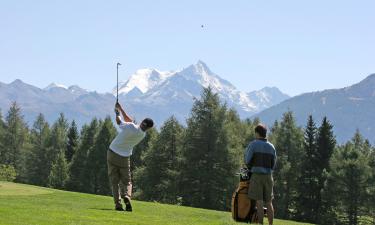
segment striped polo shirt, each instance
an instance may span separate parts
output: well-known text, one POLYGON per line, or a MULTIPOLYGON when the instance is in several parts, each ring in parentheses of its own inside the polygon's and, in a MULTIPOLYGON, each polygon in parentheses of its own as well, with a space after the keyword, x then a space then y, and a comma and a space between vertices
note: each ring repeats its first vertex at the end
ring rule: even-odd
POLYGON ((267 174, 271 174, 273 171, 275 167, 276 161, 276 151, 273 145, 266 139, 257 139, 253 141, 248 145, 248 146, 245 153, 245 164, 250 168, 252 173, 267 174))

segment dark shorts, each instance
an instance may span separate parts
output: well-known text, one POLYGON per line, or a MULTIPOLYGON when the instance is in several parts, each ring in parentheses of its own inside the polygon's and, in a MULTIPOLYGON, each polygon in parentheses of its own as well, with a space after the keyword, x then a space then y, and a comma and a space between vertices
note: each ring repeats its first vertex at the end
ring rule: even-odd
POLYGON ((271 202, 274 196, 273 191, 273 186, 274 184, 272 174, 257 174, 253 173, 251 177, 250 182, 248 194, 250 199, 257 200, 262 200, 266 203, 267 203, 271 202))

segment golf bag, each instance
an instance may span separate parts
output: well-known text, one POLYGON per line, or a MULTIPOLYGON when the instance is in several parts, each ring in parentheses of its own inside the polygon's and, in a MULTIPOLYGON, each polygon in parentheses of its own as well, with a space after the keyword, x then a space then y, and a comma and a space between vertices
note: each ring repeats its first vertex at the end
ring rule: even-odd
POLYGON ((231 207, 232 217, 235 221, 240 222, 253 223, 257 223, 258 221, 256 205, 256 200, 251 200, 248 196, 248 192, 249 188, 251 188, 249 184, 251 176, 251 172, 246 168, 242 168, 239 173, 240 181, 238 187, 233 194, 232 197, 231 207))

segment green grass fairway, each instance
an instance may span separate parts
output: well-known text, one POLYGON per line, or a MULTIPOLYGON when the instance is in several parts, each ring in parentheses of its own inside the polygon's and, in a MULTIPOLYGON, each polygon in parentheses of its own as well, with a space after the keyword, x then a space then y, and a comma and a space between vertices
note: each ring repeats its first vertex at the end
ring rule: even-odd
MULTIPOLYGON (((242 224, 233 222, 230 213, 210 210, 145 202, 133 201, 133 212, 129 213, 123 212, 118 212, 113 210, 113 202, 111 197, 92 195, 56 190, 27 185, 4 182, 0 182, 0 224, 8 225, 15 224, 35 224, 42 225, 67 224, 71 225, 76 224, 100 225, 107 224, 155 225, 192 225, 196 224, 215 225, 221 225, 242 224)), ((305 223, 300 223, 289 221, 275 220, 274 225, 308 225, 305 223)))
POLYGON ((55 192, 53 191, 55 190, 46 188, 38 187, 27 185, 12 183, 4 182, 0 182, 0 196, 4 196, 15 195, 19 196, 28 195, 35 195, 52 193, 55 192))

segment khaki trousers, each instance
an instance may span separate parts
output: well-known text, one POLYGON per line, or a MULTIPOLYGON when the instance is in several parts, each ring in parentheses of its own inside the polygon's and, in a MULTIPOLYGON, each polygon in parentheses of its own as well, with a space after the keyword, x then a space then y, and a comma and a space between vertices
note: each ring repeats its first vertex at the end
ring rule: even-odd
POLYGON ((123 157, 117 154, 110 150, 107 150, 107 158, 108 174, 112 189, 113 196, 116 207, 121 205, 121 196, 124 200, 125 196, 131 198, 132 190, 131 176, 130 167, 130 157, 123 157))

